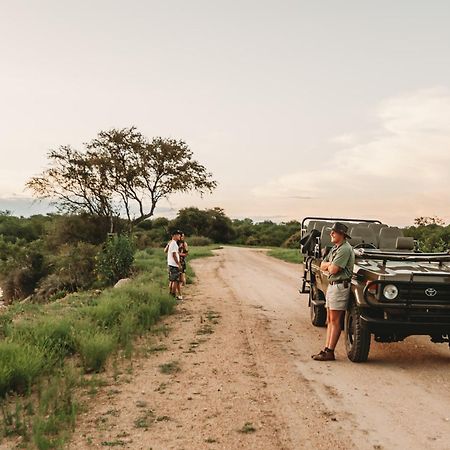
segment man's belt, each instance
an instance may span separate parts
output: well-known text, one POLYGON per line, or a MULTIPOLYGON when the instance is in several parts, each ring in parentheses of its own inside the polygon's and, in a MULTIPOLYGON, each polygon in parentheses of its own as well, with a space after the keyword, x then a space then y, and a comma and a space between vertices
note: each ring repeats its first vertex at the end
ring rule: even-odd
POLYGON ((329 284, 332 285, 342 284, 342 282, 345 286, 343 287, 349 287, 346 285, 350 284, 351 279, 347 279, 347 280, 330 281, 329 284))

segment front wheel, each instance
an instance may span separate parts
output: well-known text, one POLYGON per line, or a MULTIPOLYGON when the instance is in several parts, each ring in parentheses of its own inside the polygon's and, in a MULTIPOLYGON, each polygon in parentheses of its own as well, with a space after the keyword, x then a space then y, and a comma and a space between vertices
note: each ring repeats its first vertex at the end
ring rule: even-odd
POLYGON ((311 285, 310 292, 310 314, 311 322, 314 326, 319 327, 324 327, 326 323, 327 313, 326 309, 324 305, 315 305, 312 300, 314 300, 318 297, 315 296, 320 296, 321 292, 316 289, 311 285))
POLYGON ((348 311, 346 311, 345 318, 345 344, 348 358, 353 362, 365 362, 368 358, 370 347, 371 335, 362 321, 359 309, 353 302, 348 311))

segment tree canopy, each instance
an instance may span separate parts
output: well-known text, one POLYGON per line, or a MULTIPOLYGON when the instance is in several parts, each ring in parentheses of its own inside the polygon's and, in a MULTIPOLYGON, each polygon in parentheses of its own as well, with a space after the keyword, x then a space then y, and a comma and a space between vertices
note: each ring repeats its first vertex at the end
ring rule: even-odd
POLYGON ((159 201, 175 193, 197 192, 202 195, 213 191, 217 184, 205 167, 193 158, 193 153, 184 141, 168 138, 156 137, 149 141, 134 127, 101 131, 95 139, 85 144, 84 151, 76 150, 66 144, 48 153, 50 163, 49 168, 43 171, 41 175, 31 178, 27 184, 37 197, 53 199, 61 211, 73 213, 86 212, 93 215, 110 218, 124 214, 130 224, 135 225, 152 216, 159 201))

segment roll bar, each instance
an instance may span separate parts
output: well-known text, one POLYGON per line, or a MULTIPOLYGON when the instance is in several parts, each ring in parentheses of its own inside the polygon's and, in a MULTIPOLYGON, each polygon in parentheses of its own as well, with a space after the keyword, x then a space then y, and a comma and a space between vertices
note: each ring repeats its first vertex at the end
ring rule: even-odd
POLYGON ((427 262, 450 262, 450 252, 430 253, 395 252, 377 251, 373 251, 370 249, 358 249, 358 252, 354 252, 357 258, 366 259, 388 261, 407 261, 418 262, 422 261, 427 262))
POLYGON ((305 217, 302 221, 302 228, 305 228, 305 222, 308 220, 323 220, 327 222, 357 222, 376 223, 383 223, 379 220, 371 219, 350 219, 347 217, 346 219, 341 217, 315 217, 311 216, 311 217, 307 216, 309 217, 305 217))
POLYGON ((329 221, 334 222, 338 221, 347 222, 358 222, 373 223, 377 223, 382 224, 381 220, 365 219, 341 218, 325 217, 315 217, 311 216, 311 217, 308 216, 303 219, 301 223, 301 228, 304 229, 305 222, 308 221, 314 220, 329 221))

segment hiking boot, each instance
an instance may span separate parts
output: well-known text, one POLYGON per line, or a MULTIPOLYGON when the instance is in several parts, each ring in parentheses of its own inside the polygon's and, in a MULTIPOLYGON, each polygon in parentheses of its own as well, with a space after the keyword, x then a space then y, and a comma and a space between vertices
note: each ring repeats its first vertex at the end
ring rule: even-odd
POLYGON ((333 361, 335 360, 335 356, 334 351, 329 350, 327 351, 322 351, 317 354, 312 356, 312 359, 318 361, 333 361))

